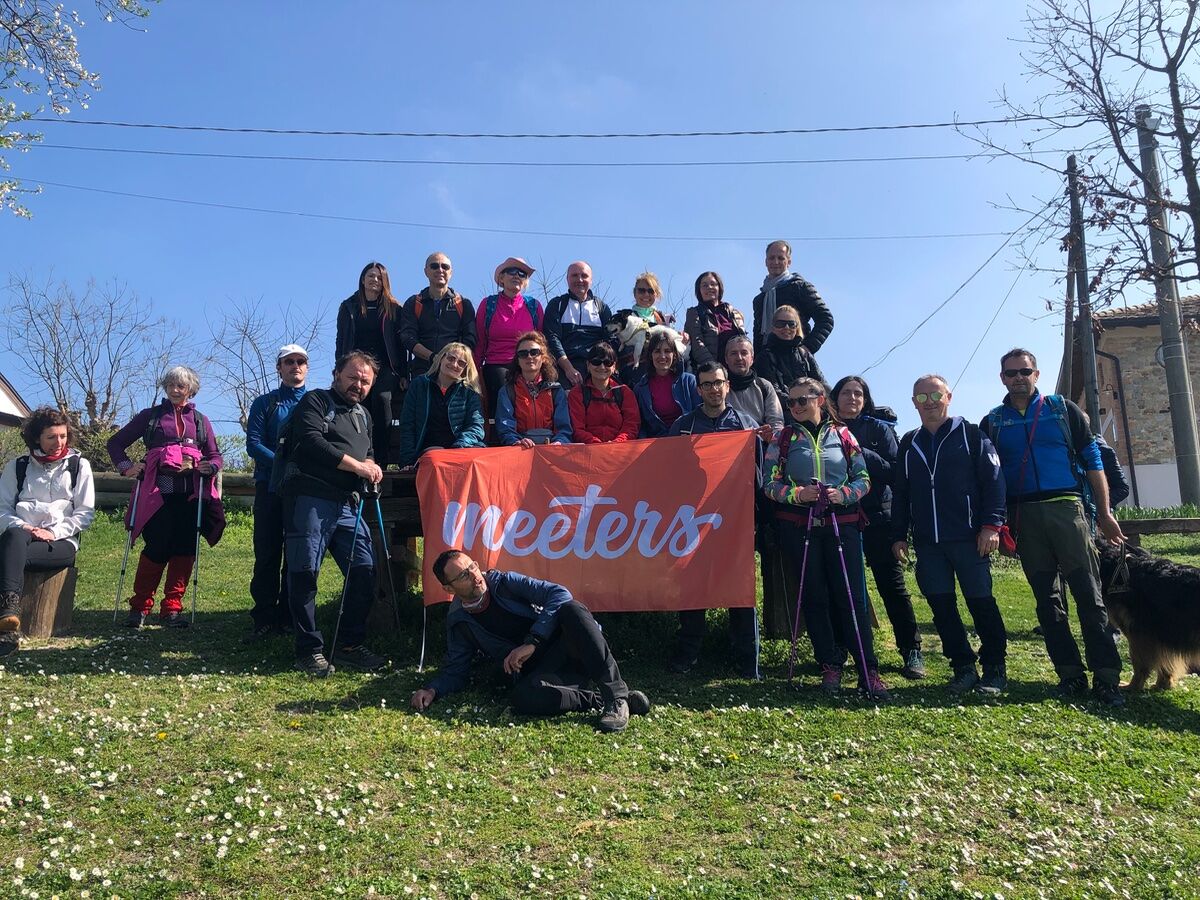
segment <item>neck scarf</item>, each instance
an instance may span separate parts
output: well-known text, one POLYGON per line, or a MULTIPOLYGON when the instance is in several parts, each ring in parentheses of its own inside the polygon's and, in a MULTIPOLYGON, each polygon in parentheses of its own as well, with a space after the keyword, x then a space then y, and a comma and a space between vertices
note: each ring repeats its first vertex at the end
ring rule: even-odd
MULTIPOLYGON (((778 286, 798 277, 786 269, 778 278, 774 278, 769 275, 764 279, 763 286, 764 295, 760 325, 760 333, 765 336, 770 335, 772 331, 773 320, 777 306, 776 291, 778 286)), ((803 337, 803 321, 798 333, 803 337)))
POLYGON ((51 455, 44 455, 38 450, 32 450, 30 455, 42 465, 59 461, 67 456, 70 450, 69 446, 64 444, 60 451, 51 455))
POLYGON ((729 374, 730 389, 734 391, 741 391, 746 389, 754 383, 756 377, 752 368, 744 375, 737 375, 731 372, 729 374))

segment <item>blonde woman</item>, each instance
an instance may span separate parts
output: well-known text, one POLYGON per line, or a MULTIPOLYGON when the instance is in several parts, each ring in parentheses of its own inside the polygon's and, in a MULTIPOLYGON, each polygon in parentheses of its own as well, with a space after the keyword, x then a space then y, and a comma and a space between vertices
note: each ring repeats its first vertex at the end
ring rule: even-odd
POLYGON ((479 447, 484 446, 483 419, 479 377, 471 349, 462 343, 452 341, 431 357, 429 371, 412 379, 400 417, 400 465, 405 468, 415 465, 420 456, 429 449, 479 447))

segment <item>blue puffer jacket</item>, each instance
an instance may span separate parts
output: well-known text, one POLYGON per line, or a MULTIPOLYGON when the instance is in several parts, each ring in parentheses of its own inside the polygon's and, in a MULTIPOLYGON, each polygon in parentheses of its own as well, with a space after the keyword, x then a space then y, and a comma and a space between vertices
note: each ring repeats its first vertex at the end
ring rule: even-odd
MULTIPOLYGON (((439 389, 433 377, 421 374, 413 379, 406 395, 400 418, 401 443, 398 463, 403 467, 415 463, 424 448, 423 443, 428 420, 432 391, 439 389)), ((480 396, 461 381, 451 386, 447 398, 447 413, 453 438, 452 448, 484 447, 484 430, 480 396)))
POLYGON ((296 406, 307 390, 304 386, 298 388, 283 385, 256 398, 251 405, 247 418, 246 447, 248 455, 255 461, 254 481, 269 483, 280 431, 296 406))
MULTIPOLYGON (((668 427, 654 410, 649 387, 649 375, 644 375, 633 388, 638 401, 641 418, 641 427, 638 437, 660 437, 668 435, 668 427)), ((681 408, 681 415, 685 415, 702 405, 695 376, 689 372, 684 372, 675 377, 672 387, 672 395, 681 408)))
POLYGON ((975 540, 981 527, 988 524, 997 528, 1005 522, 1005 481, 995 449, 979 428, 959 417, 951 417, 932 435, 923 427, 907 433, 900 441, 897 463, 893 471, 892 541, 907 541, 910 525, 916 545, 958 540, 975 540))
MULTIPOLYGON (((557 612, 573 599, 569 591, 560 585, 512 572, 489 570, 484 575, 490 599, 506 611, 529 621, 529 636, 548 642, 555 634, 557 612)), ((501 661, 517 645, 484 629, 474 615, 464 609, 460 600, 456 598, 451 604, 446 618, 447 640, 447 653, 440 670, 428 685, 440 697, 462 689, 467 683, 471 665, 477 653, 481 652, 494 661, 501 661)))
POLYGON ((1003 466, 1009 502, 1029 502, 1085 493, 1084 472, 1104 470, 1099 450, 1078 406, 1059 395, 1042 395, 1035 390, 1023 415, 1012 406, 1008 397, 979 424, 995 446, 1003 466), (1023 465, 1031 432, 1034 436, 1031 451, 1023 465))

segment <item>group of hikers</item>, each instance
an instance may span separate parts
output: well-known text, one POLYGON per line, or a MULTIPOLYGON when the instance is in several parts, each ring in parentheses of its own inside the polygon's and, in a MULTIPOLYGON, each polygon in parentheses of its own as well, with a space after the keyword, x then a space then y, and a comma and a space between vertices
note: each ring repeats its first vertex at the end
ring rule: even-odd
MULTIPOLYGON (((255 399, 249 411, 246 447, 255 464, 253 608, 248 644, 293 635, 297 670, 324 677, 340 666, 375 672, 387 662, 365 645, 377 563, 362 510, 388 467, 411 468, 439 449, 612 442, 752 429, 759 449, 756 544, 761 556, 779 555, 796 574, 795 632, 802 617, 826 693, 837 694, 851 660, 859 689, 879 701, 888 697, 876 654, 864 572, 869 566, 894 633, 904 678, 926 677, 920 631, 903 573, 909 553, 951 669, 950 691, 998 694, 1006 689, 1007 634, 992 588, 990 556, 1002 547, 1019 555, 1062 695, 1121 705, 1120 659, 1102 600, 1093 531, 1120 540, 1102 449, 1116 478, 1120 467, 1073 401, 1039 391, 1035 354, 1015 347, 999 361, 1006 397, 976 425, 950 413, 951 386, 936 372, 915 378, 911 399, 922 426, 898 438, 894 411, 876 403, 864 377, 848 374, 829 387, 814 358, 834 328, 833 316, 811 283, 791 271, 791 246, 777 240, 766 247, 767 276, 754 301, 750 331, 714 271, 700 274, 682 333, 656 305, 662 290, 653 272, 636 276, 631 308, 616 313, 591 291, 592 269, 580 260, 567 270, 568 291, 543 304, 526 293, 533 266, 509 256, 494 270, 498 291, 475 306, 450 287, 452 264, 443 252, 426 258, 428 286, 399 304, 383 264, 370 262, 337 314, 337 358, 330 389, 309 389, 307 349, 288 343, 277 352, 278 387, 255 399), (327 550, 345 577, 331 653, 316 623, 317 578, 327 550), (1084 643, 1083 657, 1068 627, 1067 588, 1075 601, 1084 643), (975 651, 960 614, 955 581, 980 639, 975 651)), ((484 571, 464 551, 450 549, 433 561, 432 572, 451 597, 443 668, 410 699, 418 711, 465 685, 472 662, 482 654, 513 680, 512 708, 532 715, 596 709, 605 731, 618 731, 651 704, 644 693, 630 690, 586 602, 559 585, 514 572, 484 571)), ((187 627, 183 603, 201 537, 215 545, 225 525, 215 474, 224 466, 211 424, 192 402, 201 384, 196 371, 178 365, 163 374, 161 404, 141 411, 107 442, 114 468, 135 481, 127 516, 130 538, 142 536, 125 624, 143 628, 161 585, 160 624, 187 627), (134 463, 127 452, 140 439, 145 460, 134 463)), ((0 651, 17 649, 23 571, 70 566, 94 511, 92 469, 71 445, 71 419, 54 408, 34 411, 22 431, 30 453, 7 464, 0 483, 0 651)), ((758 619, 751 605, 729 610, 730 659, 738 676, 760 678, 758 619)), ((696 666, 705 635, 705 609, 683 610, 668 668, 681 675, 696 666)))

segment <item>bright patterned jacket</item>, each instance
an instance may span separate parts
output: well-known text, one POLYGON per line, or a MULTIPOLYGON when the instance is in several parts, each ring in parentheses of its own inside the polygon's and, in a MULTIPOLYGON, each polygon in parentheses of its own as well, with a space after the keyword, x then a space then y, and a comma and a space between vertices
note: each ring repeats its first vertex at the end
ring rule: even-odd
POLYGON ((870 490, 870 480, 864 456, 855 438, 847 427, 835 425, 828 417, 821 424, 815 437, 803 424, 794 423, 783 429, 767 449, 764 465, 767 475, 763 490, 767 498, 783 505, 810 509, 812 504, 799 501, 800 488, 809 484, 815 479, 839 492, 841 498, 836 505, 845 508, 857 506, 870 490), (788 448, 784 462, 782 448, 786 441, 788 448))

